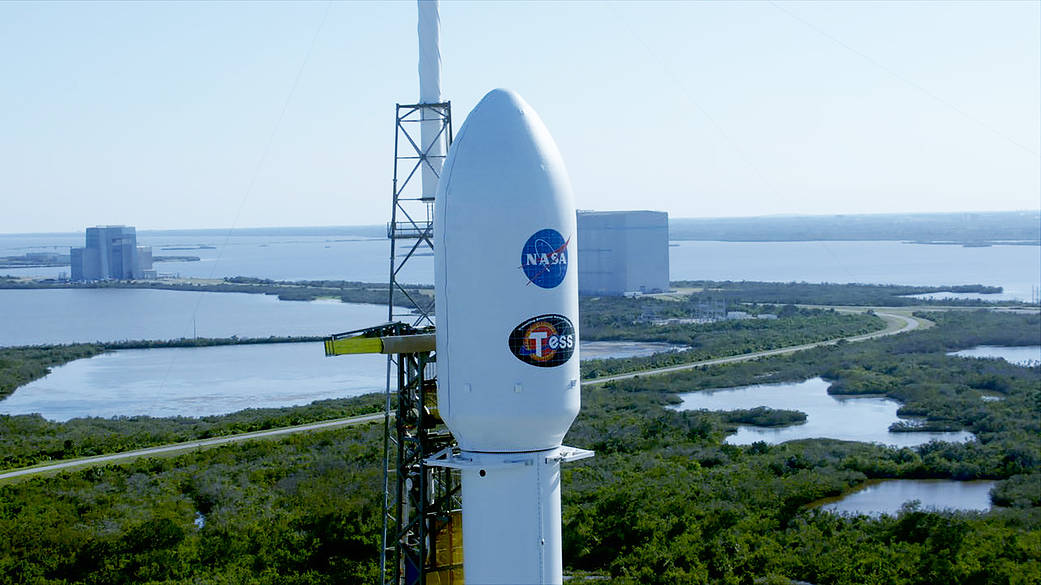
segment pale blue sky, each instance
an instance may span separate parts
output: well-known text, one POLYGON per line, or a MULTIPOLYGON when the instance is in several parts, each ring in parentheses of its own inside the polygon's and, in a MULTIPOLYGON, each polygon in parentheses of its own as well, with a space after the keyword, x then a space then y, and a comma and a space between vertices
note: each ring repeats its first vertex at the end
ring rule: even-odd
MULTIPOLYGON (((675 217, 1035 209, 1041 205, 1041 3, 1037 2, 810 2, 441 2, 444 93, 458 124, 486 91, 496 87, 514 88, 539 111, 562 150, 581 209, 663 209, 675 217)), ((145 228, 380 224, 389 216, 394 104, 417 100, 416 5, 405 1, 385 3, 0 3, 0 232, 75 231, 97 223, 123 223, 145 228)))

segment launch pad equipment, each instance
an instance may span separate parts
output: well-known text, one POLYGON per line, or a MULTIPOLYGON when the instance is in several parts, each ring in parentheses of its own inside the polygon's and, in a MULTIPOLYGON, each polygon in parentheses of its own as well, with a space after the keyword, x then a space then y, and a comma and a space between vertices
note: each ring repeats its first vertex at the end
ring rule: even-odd
POLYGON ((388 354, 396 372, 395 393, 386 393, 384 449, 386 491, 385 496, 383 549, 381 555, 381 583, 397 585, 458 585, 462 584, 462 529, 458 476, 449 469, 426 465, 424 460, 432 454, 444 451, 454 445, 454 439, 442 423, 436 408, 433 366, 435 359, 435 336, 432 328, 419 328, 399 322, 332 335, 325 340, 326 356, 372 353, 388 354))
MULTIPOLYGON (((433 209, 435 195, 446 153, 452 141, 451 103, 441 98, 438 1, 418 0, 418 19, 420 96, 418 104, 396 104, 391 218, 387 228, 390 241, 388 319, 398 328, 369 335, 380 338, 380 352, 389 354, 385 400, 383 529, 380 565, 380 583, 386 585, 462 584, 460 500, 458 476, 449 470, 427 467, 422 460, 455 442, 438 418, 435 403, 435 354, 432 345, 433 299, 410 295, 404 284, 408 282, 408 267, 414 264, 414 258, 433 253, 433 209)), ((332 340, 334 352, 339 348, 332 340)))
POLYGON ((512 91, 493 90, 474 108, 453 144, 450 102, 441 100, 438 1, 419 0, 420 104, 397 105, 392 213, 388 229, 390 248, 388 322, 384 325, 332 336, 325 341, 326 355, 388 354, 385 402, 383 541, 380 568, 382 585, 459 585, 465 579, 473 585, 562 584, 560 463, 593 456, 592 452, 561 445, 579 409, 578 304, 576 218, 571 189, 557 146, 534 110, 512 91), (434 252, 436 301, 414 298, 399 281, 408 262, 425 251, 434 252))
POLYGON ((390 353, 397 370, 397 401, 391 433, 392 404, 389 389, 385 409, 386 494, 384 543, 381 570, 383 584, 461 583, 464 574, 471 583, 485 585, 561 585, 563 578, 560 463, 591 457, 593 452, 561 445, 580 407, 577 272, 575 265, 576 219, 568 177, 555 144, 534 110, 515 93, 494 89, 475 107, 452 145, 434 203, 433 238, 437 329, 398 322, 330 337, 326 342, 326 354, 390 353), (457 547, 460 515, 462 526, 462 571, 457 547))

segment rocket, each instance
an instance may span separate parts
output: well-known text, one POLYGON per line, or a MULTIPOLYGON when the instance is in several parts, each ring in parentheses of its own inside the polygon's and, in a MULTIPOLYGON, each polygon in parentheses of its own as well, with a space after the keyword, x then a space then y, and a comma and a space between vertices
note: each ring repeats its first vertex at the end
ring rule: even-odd
POLYGON ((497 88, 486 95, 468 116, 450 148, 436 192, 434 229, 438 404, 439 413, 458 442, 459 454, 434 457, 427 464, 461 469, 464 573, 467 584, 558 584, 562 582, 560 463, 592 456, 592 452, 561 445, 580 408, 576 216, 570 183, 556 144, 536 112, 515 92, 497 88))

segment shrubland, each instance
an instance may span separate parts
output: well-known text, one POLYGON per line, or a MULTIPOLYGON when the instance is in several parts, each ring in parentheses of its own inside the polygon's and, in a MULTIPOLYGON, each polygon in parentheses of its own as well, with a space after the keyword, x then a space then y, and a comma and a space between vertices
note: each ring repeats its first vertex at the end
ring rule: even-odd
MULTIPOLYGON (((936 326, 906 334, 660 376, 644 376, 583 388, 583 408, 565 443, 597 451, 595 458, 565 465, 563 473, 564 554, 567 573, 591 575, 608 584, 789 584, 792 580, 822 585, 1028 584, 1041 582, 1041 367, 1018 367, 999 360, 957 358, 946 353, 976 345, 1041 345, 1041 316, 986 311, 923 313, 936 326), (676 411, 677 393, 756 383, 796 381, 816 376, 830 380, 833 393, 884 394, 902 402, 902 412, 939 426, 973 431, 977 439, 966 443, 931 442, 912 449, 823 439, 739 446, 723 442, 736 423, 792 416, 789 411, 734 412, 676 411), (837 515, 813 507, 820 498, 837 496, 870 480, 892 478, 993 479, 995 508, 987 513, 926 510, 912 503, 893 516, 837 515)), ((372 583, 377 579, 382 499, 381 424, 255 441, 0 484, 0 582, 35 584, 79 583, 290 584, 372 583)), ((47 423, 31 417, 11 417, 2 439, 79 428, 83 438, 141 433, 147 426, 185 430, 202 419, 133 421, 47 423)), ((216 417, 206 423, 218 430, 280 416, 299 421, 326 408, 364 410, 379 405, 376 398, 216 417)))

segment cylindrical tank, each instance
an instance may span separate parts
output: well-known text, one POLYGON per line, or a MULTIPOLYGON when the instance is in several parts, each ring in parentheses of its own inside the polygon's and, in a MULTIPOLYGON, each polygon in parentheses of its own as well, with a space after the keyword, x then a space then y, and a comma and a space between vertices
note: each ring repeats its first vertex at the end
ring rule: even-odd
POLYGON ((438 399, 439 412, 464 451, 492 453, 536 451, 558 447, 580 408, 576 219, 570 183, 556 145, 535 111, 514 92, 498 89, 487 94, 468 116, 448 153, 435 201, 435 266, 438 399))

